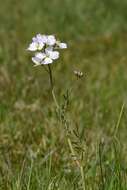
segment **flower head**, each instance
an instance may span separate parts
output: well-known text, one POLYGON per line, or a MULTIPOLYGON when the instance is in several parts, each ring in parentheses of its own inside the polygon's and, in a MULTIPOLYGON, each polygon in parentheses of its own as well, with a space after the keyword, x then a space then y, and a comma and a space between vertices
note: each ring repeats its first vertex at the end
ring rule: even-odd
POLYGON ((59 48, 62 49, 66 49, 67 48, 67 44, 62 42, 61 44, 61 42, 57 42, 59 48))
POLYGON ((43 64, 44 65, 53 63, 53 60, 55 60, 59 58, 59 52, 57 51, 53 51, 53 49, 48 47, 49 48, 46 48, 44 53, 40 52, 37 52, 33 58, 32 56, 32 60, 35 64, 35 66, 37 66, 43 64))
POLYGON ((28 50, 31 51, 35 51, 40 50, 38 51, 42 50, 45 44, 46 36, 42 36, 41 34, 37 34, 35 38, 34 36, 32 39, 32 43, 29 45, 28 50))
POLYGON ((54 35, 45 35, 37 34, 36 36, 32 38, 32 41, 27 49, 28 50, 34 52, 35 52, 34 57, 32 57, 32 60, 35 64, 35 66, 49 64, 53 63, 53 61, 59 58, 59 52, 54 49, 63 49, 67 48, 67 44, 62 42, 62 43, 59 41, 57 41, 54 35))
POLYGON ((56 41, 55 36, 51 35, 49 35, 47 36, 47 40, 46 44, 50 46, 51 46, 55 45, 56 41))

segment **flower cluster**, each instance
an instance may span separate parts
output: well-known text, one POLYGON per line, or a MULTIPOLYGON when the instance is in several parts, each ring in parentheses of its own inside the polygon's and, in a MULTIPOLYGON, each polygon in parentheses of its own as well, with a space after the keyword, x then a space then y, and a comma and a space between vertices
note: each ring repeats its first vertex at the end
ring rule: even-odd
POLYGON ((59 49, 63 49, 67 48, 67 44, 66 43, 62 43, 59 41, 57 41, 54 35, 45 35, 37 34, 36 36, 32 38, 32 43, 30 43, 29 47, 26 49, 35 53, 34 56, 33 58, 32 56, 32 60, 35 64, 35 66, 49 64, 53 63, 53 61, 59 58, 59 52, 55 50, 59 49))

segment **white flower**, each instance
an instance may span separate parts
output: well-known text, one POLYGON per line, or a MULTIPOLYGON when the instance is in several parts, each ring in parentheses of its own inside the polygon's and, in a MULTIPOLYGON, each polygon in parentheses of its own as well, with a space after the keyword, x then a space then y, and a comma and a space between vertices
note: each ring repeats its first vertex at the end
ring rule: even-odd
POLYGON ((51 48, 46 48, 45 51, 45 53, 37 53, 36 52, 35 57, 32 57, 32 61, 34 62, 36 66, 43 64, 49 64, 53 63, 53 60, 55 60, 59 58, 59 52, 55 51, 51 51, 54 49, 50 47, 51 48))
POLYGON ((32 40, 35 42, 40 43, 41 43, 45 44, 47 41, 47 36, 45 35, 37 34, 35 38, 34 36, 32 40))
POLYGON ((53 48, 51 47, 49 47, 45 49, 45 54, 46 56, 41 63, 42 64, 49 64, 53 63, 53 60, 55 60, 59 58, 59 52, 57 51, 53 51, 53 48))
POLYGON ((32 51, 36 52, 35 53, 33 57, 32 56, 32 60, 35 64, 35 66, 41 65, 44 64, 49 64, 53 63, 53 61, 59 58, 59 52, 54 50, 57 49, 63 49, 67 48, 67 44, 56 40, 55 36, 53 35, 45 35, 37 34, 36 36, 32 38, 32 41, 27 49, 27 50, 32 51))
POLYGON ((45 49, 46 55, 52 59, 55 60, 59 58, 59 52, 57 51, 53 51, 53 48, 51 47, 49 47, 45 49))
POLYGON ((34 58, 33 56, 32 59, 33 63, 34 62, 36 66, 41 65, 42 60, 47 56, 43 53, 36 53, 34 58))
POLYGON ((41 60, 45 58, 46 57, 45 53, 43 53, 39 52, 35 54, 37 58, 39 58, 41 60))
POLYGON ((46 36, 43 35, 43 37, 41 34, 37 34, 35 38, 34 36, 32 39, 32 43, 29 45, 28 49, 29 51, 33 51, 42 50, 44 46, 47 39, 46 36))
POLYGON ((65 43, 59 43, 58 45, 60 49, 66 49, 67 48, 67 44, 65 43))
POLYGON ((27 50, 32 51, 36 51, 37 49, 37 44, 34 42, 32 42, 27 49, 27 50))
POLYGON ((32 51, 42 50, 44 46, 45 45, 41 42, 32 42, 27 49, 27 50, 32 51))
POLYGON ((32 61, 36 64, 33 66, 37 66, 41 65, 40 59, 39 59, 35 56, 36 57, 32 57, 32 61))
POLYGON ((47 36, 47 40, 46 44, 50 46, 51 46, 55 45, 56 41, 55 36, 51 35, 49 35, 47 36))

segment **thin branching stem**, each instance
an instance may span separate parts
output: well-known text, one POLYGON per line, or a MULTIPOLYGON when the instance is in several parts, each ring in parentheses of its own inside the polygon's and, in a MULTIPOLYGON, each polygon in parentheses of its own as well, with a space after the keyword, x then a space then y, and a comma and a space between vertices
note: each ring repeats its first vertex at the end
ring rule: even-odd
MULTIPOLYGON (((85 190, 85 180, 83 168, 82 164, 81 164, 77 158, 75 160, 77 166, 79 167, 81 175, 82 183, 83 190, 85 190)), ((67 139, 70 150, 72 155, 75 157, 75 152, 72 145, 70 138, 67 139)))
MULTIPOLYGON (((54 90, 54 86, 52 72, 51 66, 48 64, 48 68, 49 72, 48 71, 49 75, 50 83, 52 95, 53 97, 53 99, 58 110, 61 111, 61 109, 57 101, 54 90)), ((85 190, 85 181, 83 167, 82 165, 76 157, 76 160, 75 160, 78 167, 79 167, 81 175, 82 180, 82 184, 83 190, 85 190)), ((70 148, 71 154, 75 156, 75 152, 72 145, 70 138, 67 139, 69 148, 70 148)), ((66 121, 65 123, 64 123, 67 128, 67 126, 66 121)))

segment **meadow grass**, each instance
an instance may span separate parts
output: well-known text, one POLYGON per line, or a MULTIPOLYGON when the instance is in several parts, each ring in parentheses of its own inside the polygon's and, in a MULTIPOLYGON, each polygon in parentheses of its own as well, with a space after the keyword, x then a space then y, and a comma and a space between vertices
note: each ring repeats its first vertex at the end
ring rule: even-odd
POLYGON ((1 2, 0 11, 0 21, 1 25, 0 30, 0 190, 81 190, 127 190, 127 158, 126 154, 127 150, 127 108, 126 104, 127 100, 127 23, 127 1, 109 0, 48 0, 40 0, 36 1, 28 0, 5 0, 1 2), (26 50, 31 39, 36 33, 54 34, 64 41, 68 43, 68 49, 61 53, 61 58, 52 66, 55 83, 55 89, 56 97, 62 111, 61 120, 56 110, 56 107, 51 95, 49 79, 43 67, 33 67, 31 56, 26 50), (75 69, 80 70, 84 73, 83 77, 77 80, 73 73, 75 69), (66 134, 65 125, 66 118, 69 124, 69 132, 66 134))

